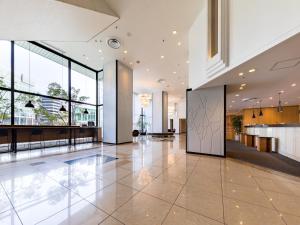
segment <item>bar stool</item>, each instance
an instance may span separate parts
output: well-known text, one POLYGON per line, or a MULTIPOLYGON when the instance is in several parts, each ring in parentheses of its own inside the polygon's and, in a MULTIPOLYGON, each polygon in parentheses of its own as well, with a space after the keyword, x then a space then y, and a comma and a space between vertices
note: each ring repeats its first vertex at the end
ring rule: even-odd
POLYGON ((5 147, 7 147, 9 152, 10 148, 10 146, 9 142, 10 144, 9 138, 9 134, 8 129, 5 129, 1 128, 0 131, 0 143, 1 143, 3 139, 4 143, 6 142, 8 144, 2 144, 5 146, 0 146, 0 148, 5 147))
POLYGON ((43 129, 38 128, 34 128, 32 129, 31 130, 30 138, 29 148, 31 151, 31 146, 33 145, 32 143, 33 141, 38 142, 41 146, 41 147, 45 148, 44 136, 43 133, 43 129), (34 141, 37 139, 38 139, 38 141, 34 141), (43 142, 44 144, 42 144, 43 142))
POLYGON ((56 144, 57 142, 60 147, 61 145, 61 143, 67 144, 68 140, 68 133, 66 129, 62 128, 58 130, 57 133, 57 139, 56 144))

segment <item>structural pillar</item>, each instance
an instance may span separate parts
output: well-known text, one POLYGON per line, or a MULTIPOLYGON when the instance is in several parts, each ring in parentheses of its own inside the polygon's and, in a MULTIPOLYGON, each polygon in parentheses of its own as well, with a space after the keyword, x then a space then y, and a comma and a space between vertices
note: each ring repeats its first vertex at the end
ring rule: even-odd
POLYGON ((152 125, 152 129, 153 133, 161 133, 168 132, 168 93, 164 91, 161 91, 153 93, 153 106, 152 125))
POLYGON ((104 75, 103 82, 103 143, 120 144, 125 143, 132 142, 132 128, 133 120, 132 116, 133 112, 133 73, 132 69, 123 64, 117 60, 111 62, 104 65, 103 69, 104 75))

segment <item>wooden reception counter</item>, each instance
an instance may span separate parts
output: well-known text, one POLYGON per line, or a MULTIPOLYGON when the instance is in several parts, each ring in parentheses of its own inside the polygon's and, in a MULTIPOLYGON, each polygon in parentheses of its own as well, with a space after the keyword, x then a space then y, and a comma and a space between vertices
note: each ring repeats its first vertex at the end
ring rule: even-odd
POLYGON ((7 130, 8 137, 0 136, 0 144, 4 144, 11 143, 11 150, 17 152, 17 143, 31 142, 40 141, 47 141, 65 139, 69 139, 69 143, 76 144, 76 138, 92 138, 93 141, 101 141, 101 128, 97 127, 91 127, 69 126, 7 126, 3 125, 5 126, 0 126, 0 130, 7 130))
POLYGON ((278 153, 293 159, 300 162, 300 124, 271 124, 267 125, 253 125, 245 126, 245 133, 251 135, 257 135, 257 136, 273 138, 276 143, 276 150, 278 153))

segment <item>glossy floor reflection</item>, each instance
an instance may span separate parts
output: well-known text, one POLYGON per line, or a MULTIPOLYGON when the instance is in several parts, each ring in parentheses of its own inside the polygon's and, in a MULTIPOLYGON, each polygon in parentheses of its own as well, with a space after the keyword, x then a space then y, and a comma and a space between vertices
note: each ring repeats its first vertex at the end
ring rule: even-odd
POLYGON ((230 159, 215 158, 206 156, 189 155, 185 154, 185 136, 176 136, 175 141, 155 141, 145 138, 135 143, 116 146, 94 146, 86 150, 74 151, 62 154, 30 159, 12 163, 0 164, 0 225, 19 224, 27 225, 40 224, 54 225, 59 224, 120 225, 124 224, 131 225, 217 225, 221 224, 234 225, 300 225, 300 182, 298 178, 259 168, 230 159), (114 160, 104 160, 102 156, 114 160))

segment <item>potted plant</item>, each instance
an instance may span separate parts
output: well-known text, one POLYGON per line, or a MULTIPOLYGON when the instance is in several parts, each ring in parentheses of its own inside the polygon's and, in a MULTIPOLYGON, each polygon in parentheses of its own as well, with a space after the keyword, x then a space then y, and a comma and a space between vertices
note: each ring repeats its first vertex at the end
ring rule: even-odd
POLYGON ((240 134, 242 131, 242 124, 243 116, 241 115, 235 115, 233 116, 232 116, 231 120, 233 128, 235 132, 235 140, 238 141, 240 140, 240 134))

